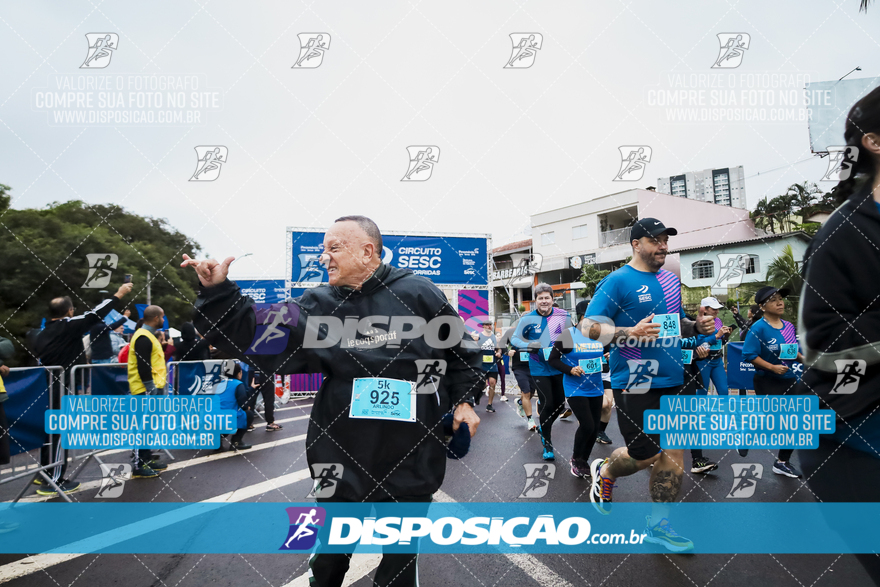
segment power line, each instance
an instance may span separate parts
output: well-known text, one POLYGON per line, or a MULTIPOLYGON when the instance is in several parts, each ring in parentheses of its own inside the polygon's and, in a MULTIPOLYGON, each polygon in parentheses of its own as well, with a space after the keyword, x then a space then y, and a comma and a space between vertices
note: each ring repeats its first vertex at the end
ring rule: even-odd
POLYGON ((755 174, 744 178, 744 180, 756 177, 760 175, 764 175, 776 171, 789 168, 801 163, 812 160, 814 159, 816 155, 812 155, 809 157, 801 160, 794 163, 782 166, 761 172, 755 174))

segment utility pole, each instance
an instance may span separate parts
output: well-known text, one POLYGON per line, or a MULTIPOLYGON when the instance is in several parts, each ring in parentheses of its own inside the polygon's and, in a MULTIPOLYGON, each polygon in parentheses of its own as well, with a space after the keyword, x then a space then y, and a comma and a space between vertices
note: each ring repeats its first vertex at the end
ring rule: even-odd
POLYGON ((147 288, 146 293, 147 301, 147 305, 151 305, 151 275, 150 271, 147 271, 147 288))

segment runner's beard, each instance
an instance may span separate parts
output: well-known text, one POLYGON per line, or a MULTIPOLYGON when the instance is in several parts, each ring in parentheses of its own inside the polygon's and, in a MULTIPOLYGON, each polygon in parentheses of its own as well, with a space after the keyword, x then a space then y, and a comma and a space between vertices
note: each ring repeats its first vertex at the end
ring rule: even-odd
POLYGON ((643 251, 639 252, 639 256, 645 265, 655 270, 659 270, 665 262, 666 255, 662 255, 662 260, 658 259, 658 253, 648 253, 643 251))

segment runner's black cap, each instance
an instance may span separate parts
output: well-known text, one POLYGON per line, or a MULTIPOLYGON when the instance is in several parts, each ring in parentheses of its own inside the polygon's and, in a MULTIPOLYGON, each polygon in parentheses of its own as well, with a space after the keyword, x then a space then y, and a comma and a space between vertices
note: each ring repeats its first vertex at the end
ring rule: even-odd
POLYGON ((763 304, 771 297, 778 292, 783 298, 790 294, 790 290, 788 288, 778 289, 772 286, 766 286, 757 291, 755 295, 755 300, 756 304, 763 304))
POLYGON ((630 240, 637 240, 643 237, 655 237, 665 233, 672 236, 677 234, 676 228, 668 228, 661 222, 655 218, 644 218, 637 221, 632 227, 630 240))

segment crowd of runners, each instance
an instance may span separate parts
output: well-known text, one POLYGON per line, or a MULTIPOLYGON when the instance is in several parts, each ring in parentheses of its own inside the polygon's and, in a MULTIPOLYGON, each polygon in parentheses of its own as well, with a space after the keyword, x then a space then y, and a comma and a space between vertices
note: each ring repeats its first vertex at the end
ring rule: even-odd
MULTIPOLYGON (((671 527, 669 506, 677 500, 685 470, 684 449, 662 449, 659 435, 645 433, 645 411, 660 409, 663 396, 706 394, 711 381, 719 394, 729 393, 721 354, 733 328, 717 319, 721 304, 713 297, 704 298, 695 317, 685 315, 678 276, 663 268, 676 230, 653 218, 639 218, 631 230, 632 260, 603 279, 589 302, 577 305, 575 320, 555 305, 551 286, 539 283, 534 290, 534 306, 498 341, 491 319, 470 335, 442 292, 428 280, 382 262, 382 236, 373 220, 360 215, 337 218, 326 232, 321 260, 330 282, 278 306, 284 324, 274 322, 226 276, 233 260, 194 260, 185 255, 182 266, 194 268, 201 283, 193 314, 194 327, 222 351, 268 374, 323 373, 325 378, 310 413, 306 455, 312 469, 334 462, 340 471, 332 496, 313 491, 317 502, 380 501, 429 503, 444 481, 447 457, 458 457, 441 439, 476 435, 481 421, 474 408, 486 394, 485 418, 495 411, 495 400, 509 401, 503 387, 499 397, 495 386, 507 373, 498 364, 506 353, 520 393, 515 406, 527 429, 540 435, 542 460, 557 459, 553 422, 570 414, 579 421, 568 465, 573 476, 588 486, 591 501, 600 513, 610 514, 616 482, 650 467, 646 497, 653 503, 644 538, 679 553, 694 546, 671 527), (614 410, 624 443, 607 458, 590 460, 595 443, 611 443, 605 429, 614 410), (320 345, 330 319, 345 325, 358 324, 356 337, 320 345), (386 338, 379 338, 369 322, 362 332, 359 321, 379 315, 391 317, 386 338), (443 322, 438 331, 414 337, 408 327, 443 322), (283 328, 283 335, 257 352, 270 328, 283 328), (432 375, 413 394, 413 386, 430 366, 432 375)), ((880 273, 880 97, 878 88, 857 103, 847 116, 846 144, 863 151, 835 192, 842 203, 813 240, 806 256, 798 337, 794 325, 782 319, 789 290, 767 286, 758 291, 747 319, 737 316, 737 326, 744 334, 743 359, 755 367, 754 390, 757 395, 818 395, 823 406, 837 412, 837 433, 822 436, 819 449, 799 452, 801 471, 791 462, 792 450, 780 449, 772 472, 788 478, 806 477, 812 491, 821 501, 875 501, 880 439, 880 293, 875 276, 880 273), (839 362, 858 364, 858 393, 840 392, 839 362), (805 366, 800 382, 791 368, 797 361, 805 366)), ((152 307, 143 329, 137 332, 127 365, 133 393, 163 393, 166 384, 162 348, 153 334, 163 320, 162 308, 152 307)), ((417 554, 385 554, 373 581, 378 585, 418 585, 417 554)), ((309 560, 313 585, 342 585, 351 555, 319 552, 309 560)), ((718 467, 696 447, 691 447, 691 472, 702 475, 718 467)), ((72 307, 59 307, 54 330, 76 323, 72 307)), ((876 557, 862 559, 867 571, 880 578, 876 557)), ((151 455, 141 455, 135 465, 156 467, 151 455)), ((80 331, 71 326, 70 343, 57 339, 66 352, 80 331)), ((249 422, 240 421, 236 449, 249 422)), ((64 355, 59 366, 69 369, 75 360, 64 355)), ((130 284, 107 304, 119 304, 130 284)))

